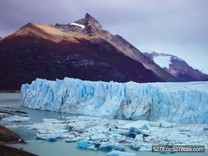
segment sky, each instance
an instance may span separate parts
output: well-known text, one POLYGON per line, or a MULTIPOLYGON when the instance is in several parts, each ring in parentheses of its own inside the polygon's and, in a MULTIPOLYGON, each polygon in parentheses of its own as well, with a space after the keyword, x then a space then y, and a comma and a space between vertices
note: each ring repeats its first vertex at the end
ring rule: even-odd
POLYGON ((114 34, 119 34, 131 43, 141 51, 143 52, 148 51, 156 51, 156 52, 172 54, 184 59, 187 63, 203 72, 208 73, 208 8, 208 0, 106 0, 102 1, 96 0, 18 0, 0 0, 0 36, 4 37, 14 32, 25 24, 29 22, 54 25, 54 24, 59 23, 64 24, 69 23, 84 17, 86 13, 88 13, 98 20, 104 28, 114 34))

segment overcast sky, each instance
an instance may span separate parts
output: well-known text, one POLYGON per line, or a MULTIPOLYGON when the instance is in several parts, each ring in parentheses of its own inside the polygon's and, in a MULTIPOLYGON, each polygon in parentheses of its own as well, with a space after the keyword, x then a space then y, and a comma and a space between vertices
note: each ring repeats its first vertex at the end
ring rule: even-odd
POLYGON ((68 23, 81 18, 88 12, 94 17, 99 20, 103 27, 114 34, 118 34, 122 36, 135 46, 142 51, 152 51, 173 54, 182 58, 195 68, 197 68, 202 71, 208 73, 208 0, 106 0, 102 1, 98 0, 20 0, 0 0, 0 36, 4 37, 15 31, 28 22, 32 22, 45 24, 68 23))

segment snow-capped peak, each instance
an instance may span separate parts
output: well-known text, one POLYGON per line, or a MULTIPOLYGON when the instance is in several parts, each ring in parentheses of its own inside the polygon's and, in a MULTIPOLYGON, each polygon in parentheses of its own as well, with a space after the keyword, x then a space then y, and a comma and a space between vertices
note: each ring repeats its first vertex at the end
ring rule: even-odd
POLYGON ((196 69, 195 69, 189 65, 182 59, 176 56, 170 54, 160 53, 158 53, 153 51, 151 52, 146 52, 145 55, 152 59, 157 64, 162 68, 166 68, 166 72, 167 71, 172 75, 182 80, 183 81, 207 81, 208 79, 208 75, 205 74, 196 69))
POLYGON ((83 29, 86 27, 84 25, 73 22, 69 24, 72 25, 80 27, 83 29))

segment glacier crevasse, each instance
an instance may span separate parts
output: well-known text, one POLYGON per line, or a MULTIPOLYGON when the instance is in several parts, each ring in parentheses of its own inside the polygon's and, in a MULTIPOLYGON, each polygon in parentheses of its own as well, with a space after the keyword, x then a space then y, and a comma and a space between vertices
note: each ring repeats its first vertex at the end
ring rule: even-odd
POLYGON ((152 120, 150 121, 162 120, 170 122, 189 123, 208 123, 208 82, 158 83, 141 83, 129 82, 125 83, 109 82, 105 82, 99 81, 95 82, 91 81, 83 81, 78 79, 66 78, 63 80, 50 81, 41 79, 37 79, 30 84, 24 84, 21 88, 21 104, 26 107, 36 109, 77 114, 100 117, 115 118, 137 120, 152 120))

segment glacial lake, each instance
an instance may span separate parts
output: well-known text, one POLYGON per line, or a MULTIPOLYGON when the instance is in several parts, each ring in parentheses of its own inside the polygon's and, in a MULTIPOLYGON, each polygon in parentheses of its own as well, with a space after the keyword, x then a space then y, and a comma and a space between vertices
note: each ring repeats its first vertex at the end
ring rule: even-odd
MULTIPOLYGON (((17 126, 13 125, 9 125, 9 122, 6 126, 21 136, 21 137, 28 143, 24 145, 20 144, 14 145, 10 145, 18 148, 22 148, 26 150, 36 154, 40 156, 106 156, 107 152, 100 151, 84 150, 79 149, 76 147, 76 143, 67 143, 64 141, 50 142, 39 140, 36 139, 36 131, 34 130, 30 130, 23 127, 17 123, 17 126)), ((10 110, 17 109, 21 111, 27 112, 30 118, 30 120, 23 123, 26 124, 32 124, 37 122, 41 122, 44 118, 61 119, 63 115, 64 117, 71 116, 68 114, 62 114, 53 112, 43 111, 34 110, 26 108, 20 106, 20 93, 0 93, 0 110, 10 110)), ((182 156, 206 156, 208 155, 208 151, 207 151, 203 153, 166 153, 164 154, 160 153, 144 152, 140 152, 129 149, 127 149, 127 153, 128 152, 136 153, 137 156, 157 156, 161 155, 182 156)))

